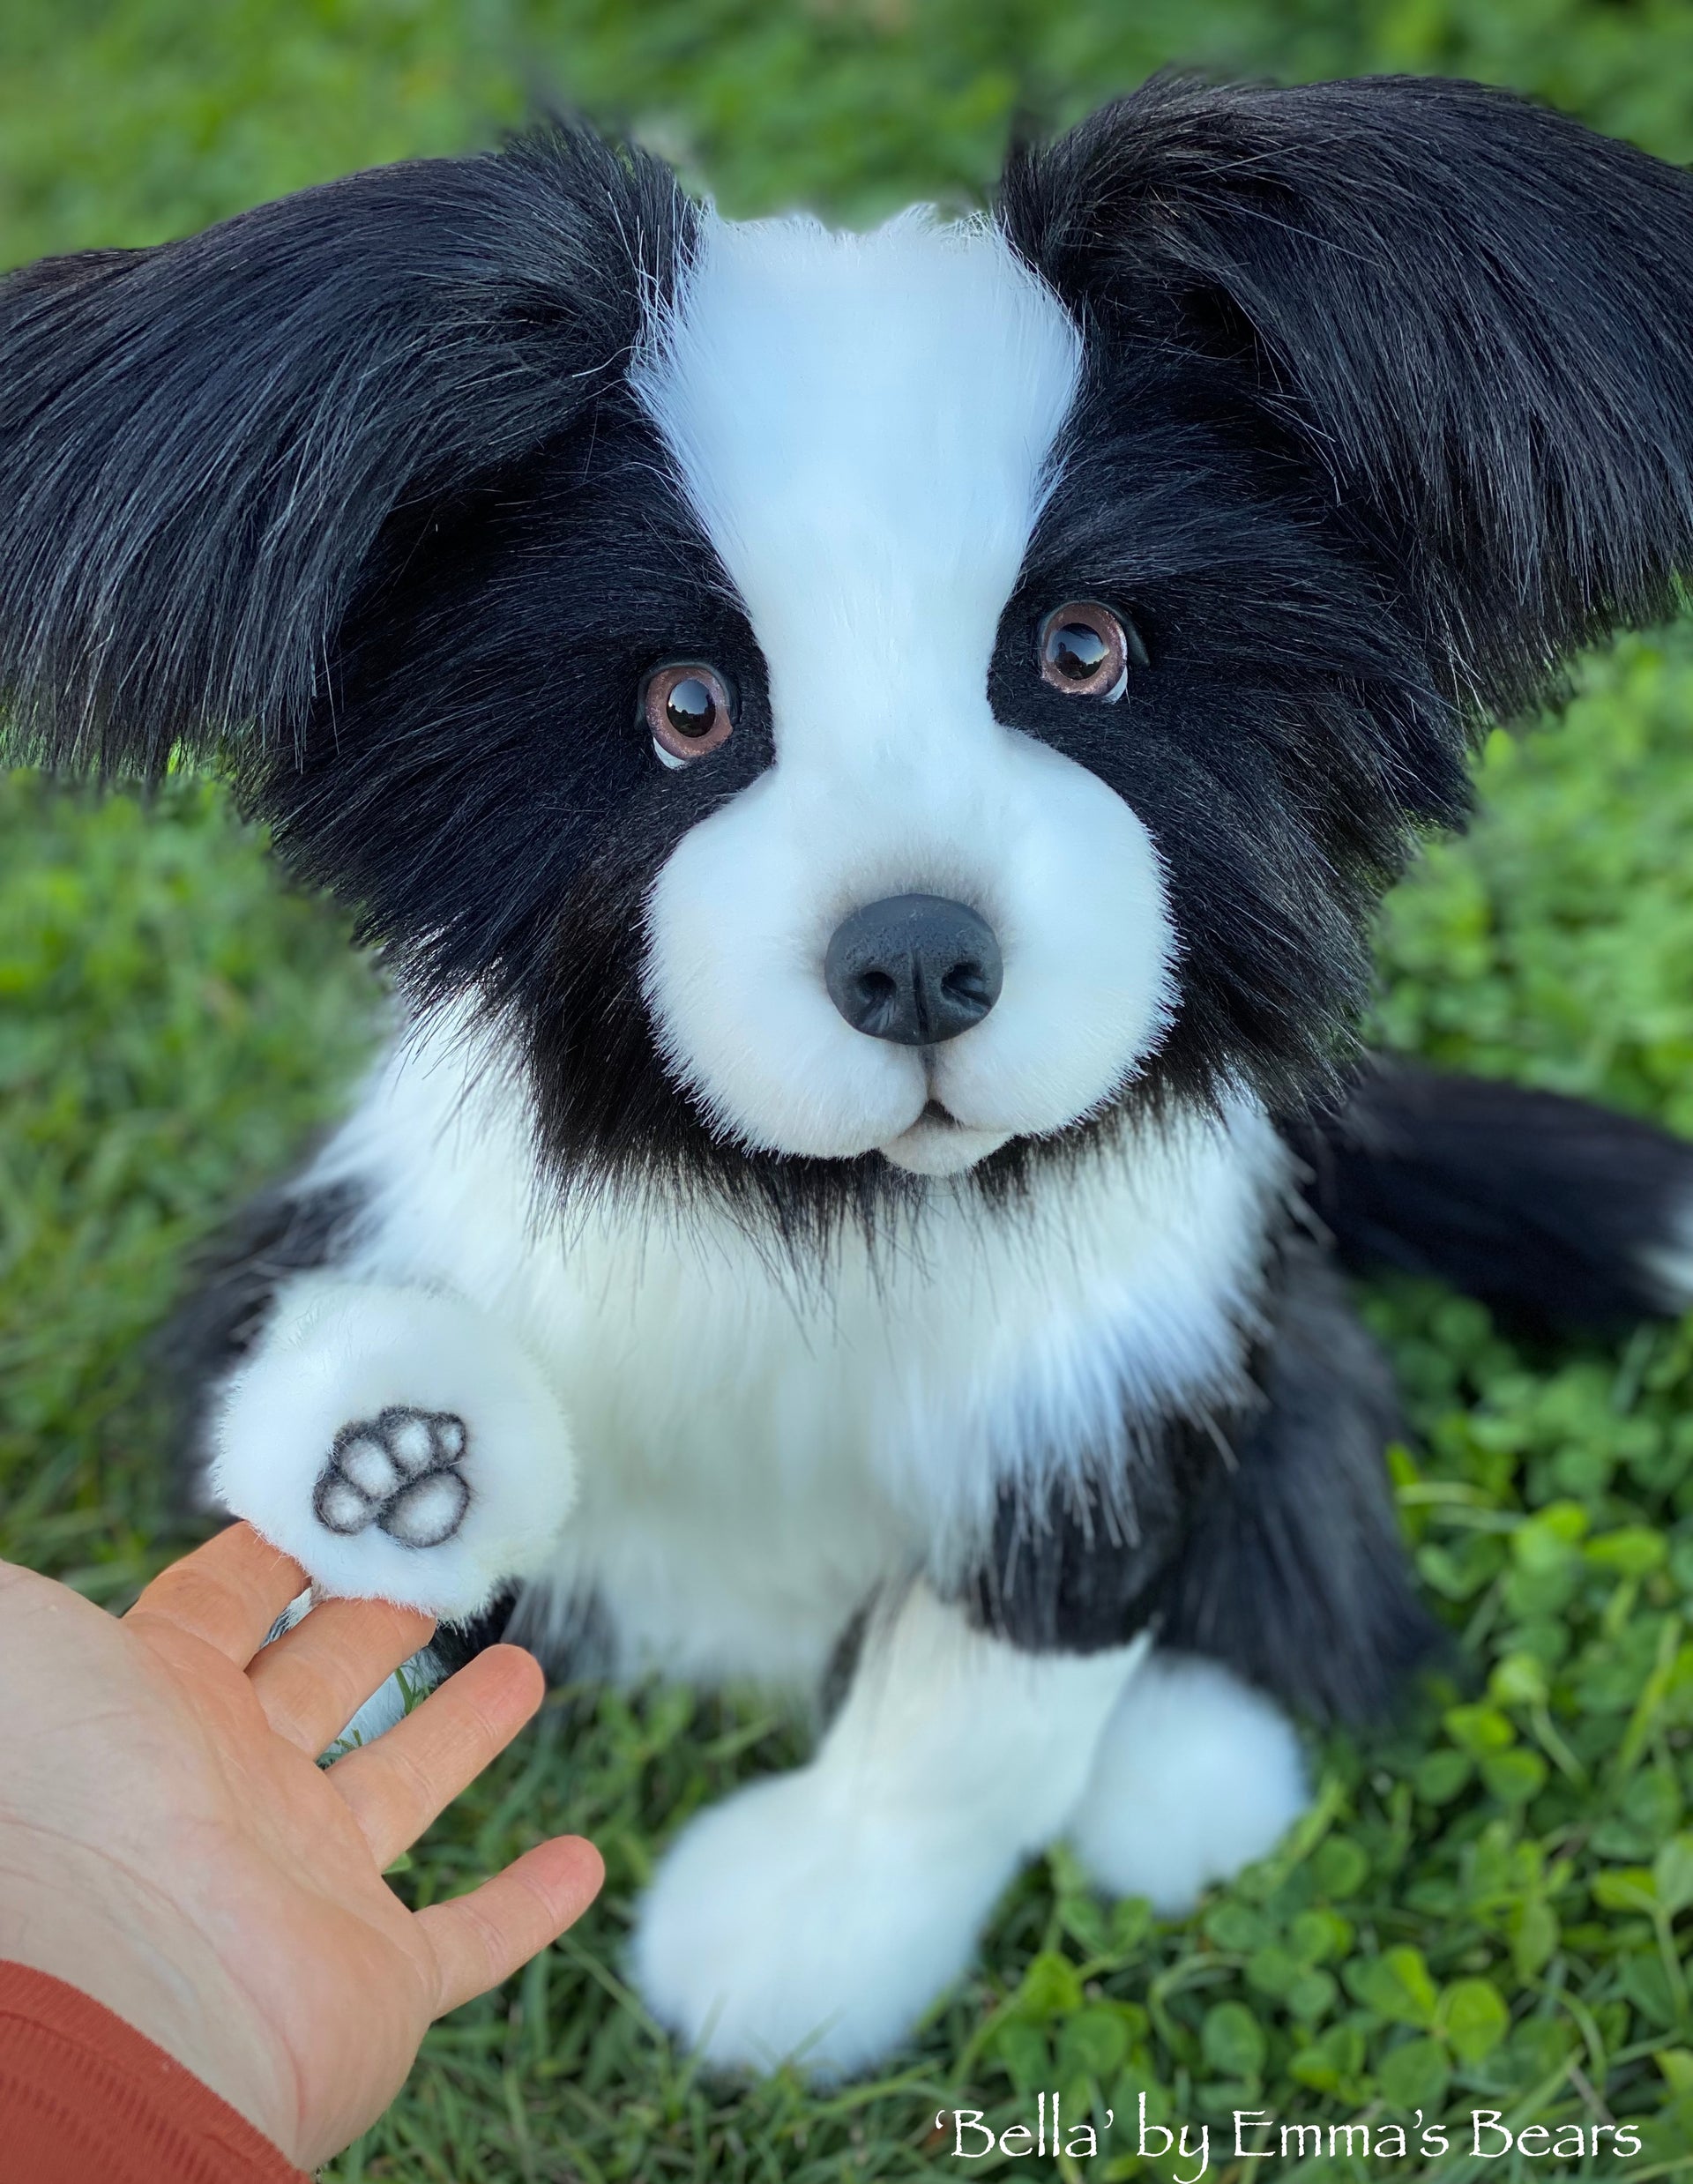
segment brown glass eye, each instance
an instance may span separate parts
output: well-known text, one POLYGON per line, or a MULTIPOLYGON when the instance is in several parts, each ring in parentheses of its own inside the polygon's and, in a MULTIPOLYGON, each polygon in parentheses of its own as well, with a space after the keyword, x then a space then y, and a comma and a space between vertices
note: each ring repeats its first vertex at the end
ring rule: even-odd
POLYGON ((723 678, 710 666, 697 662, 670 664, 654 670, 645 683, 643 698, 644 714, 660 758, 672 766, 682 764, 720 746, 731 734, 734 724, 729 697, 723 678))
POLYGON ((1140 634, 1109 609, 1094 601, 1078 600, 1066 603, 1049 613, 1040 625, 1037 656, 1042 678, 1052 686, 1069 694, 1114 701, 1122 696, 1130 667, 1144 667, 1151 664, 1140 634))

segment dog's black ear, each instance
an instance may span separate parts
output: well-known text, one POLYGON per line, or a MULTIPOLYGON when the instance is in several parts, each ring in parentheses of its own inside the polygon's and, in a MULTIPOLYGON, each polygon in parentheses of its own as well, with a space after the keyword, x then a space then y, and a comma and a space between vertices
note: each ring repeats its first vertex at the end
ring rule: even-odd
POLYGON ((399 508, 429 507, 557 434, 620 376, 639 328, 644 292, 671 281, 690 218, 668 168, 577 130, 558 130, 487 157, 404 164, 303 192, 160 249, 43 261, 0 282, 0 747, 60 766, 156 774, 174 749, 256 750, 298 734, 324 690, 335 634, 382 526, 399 508))
POLYGON ((1425 639, 1433 672, 1466 708, 1513 709, 1542 691, 1562 655, 1608 627, 1652 618, 1673 605, 1693 553, 1693 181, 1679 170, 1504 93, 1464 83, 1387 78, 1284 89, 1160 78, 1008 168, 999 215, 1012 241, 1089 325, 1107 369, 1196 366, 1224 376, 1279 458, 1292 451, 1331 515, 1375 561, 1387 591, 1425 639))

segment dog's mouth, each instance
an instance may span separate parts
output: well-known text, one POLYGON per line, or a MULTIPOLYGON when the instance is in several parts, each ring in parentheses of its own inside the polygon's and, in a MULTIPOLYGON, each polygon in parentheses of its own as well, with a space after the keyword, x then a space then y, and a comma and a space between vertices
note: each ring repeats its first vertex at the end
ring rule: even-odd
POLYGON ((931 1096, 913 1122, 895 1138, 883 1144, 880 1151, 892 1164, 914 1174, 940 1177, 963 1173, 1005 1143, 1011 1132, 1002 1129, 987 1129, 961 1122, 937 1099, 931 1096))

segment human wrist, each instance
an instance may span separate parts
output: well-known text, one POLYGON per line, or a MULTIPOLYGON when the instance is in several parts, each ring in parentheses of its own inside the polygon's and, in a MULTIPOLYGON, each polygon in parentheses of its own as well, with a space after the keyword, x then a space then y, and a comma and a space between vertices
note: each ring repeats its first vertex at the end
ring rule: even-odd
POLYGON ((248 1999, 207 1942, 158 1890, 84 1846, 0 1822, 0 1958, 48 1974, 89 1996, 168 2054, 292 2158, 296 2136, 294 2104, 273 2046, 248 1999))

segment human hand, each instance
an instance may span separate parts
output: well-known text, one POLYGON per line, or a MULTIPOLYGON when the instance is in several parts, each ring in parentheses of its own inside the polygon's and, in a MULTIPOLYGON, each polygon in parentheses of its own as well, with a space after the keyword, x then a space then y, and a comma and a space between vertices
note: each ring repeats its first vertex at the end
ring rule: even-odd
POLYGON ((580 1837, 545 1841, 466 1897, 411 1913, 383 1881, 383 1871, 512 1738, 541 1702, 544 1678, 531 1655, 506 1645, 482 1652, 383 1738, 322 1770, 315 1760, 371 1691, 428 1638, 433 1625, 419 1614, 372 1599, 325 1601, 273 1645, 259 1650, 278 1614, 306 1583, 299 1568, 238 1524, 160 1575, 121 1621, 48 1578, 0 1562, 0 1956, 58 1976, 109 2007, 193 2071, 302 2167, 319 2165, 374 2121, 401 2086, 429 2022, 505 1978, 580 1915, 604 1877, 598 1852, 580 1837))

